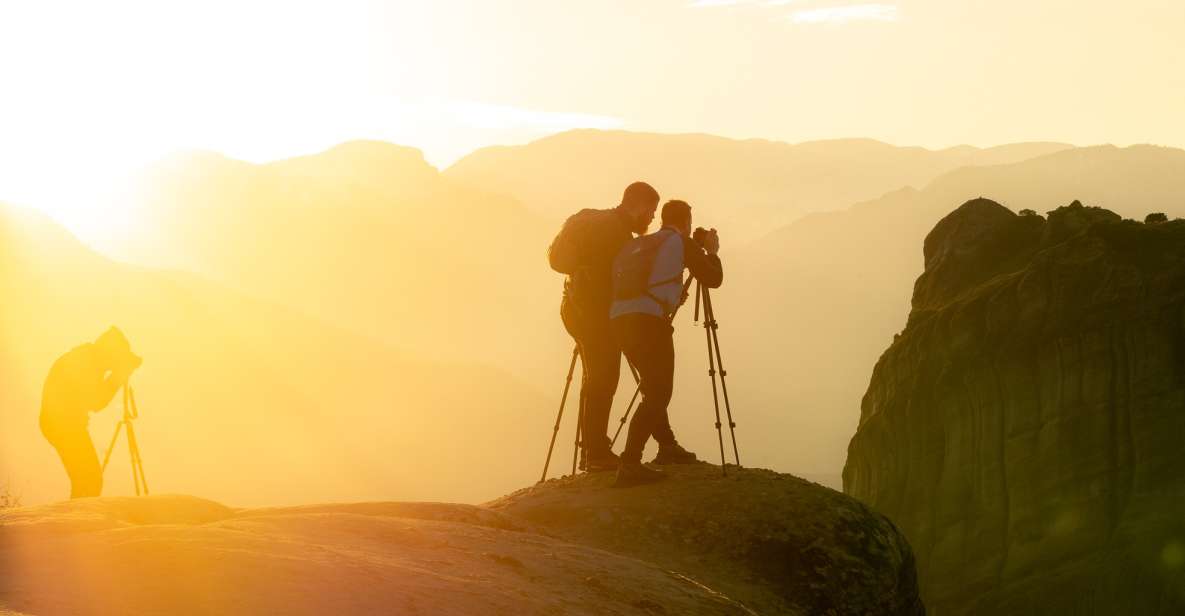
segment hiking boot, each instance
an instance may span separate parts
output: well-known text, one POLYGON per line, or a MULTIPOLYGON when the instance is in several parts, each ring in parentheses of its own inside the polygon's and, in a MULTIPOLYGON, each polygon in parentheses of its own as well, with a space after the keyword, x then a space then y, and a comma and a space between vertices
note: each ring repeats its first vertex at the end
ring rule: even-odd
POLYGON ((666 479, 666 474, 661 471, 650 469, 644 466, 639 462, 632 462, 622 461, 618 468, 615 482, 612 487, 621 488, 653 483, 666 479))
POLYGON ((695 454, 685 449, 676 442, 668 444, 660 444, 658 452, 652 463, 661 465, 672 464, 688 464, 697 462, 698 460, 695 454))
POLYGON ((609 471, 616 470, 620 464, 620 458, 610 450, 605 450, 600 452, 589 452, 581 459, 579 467, 581 471, 592 472, 609 471))

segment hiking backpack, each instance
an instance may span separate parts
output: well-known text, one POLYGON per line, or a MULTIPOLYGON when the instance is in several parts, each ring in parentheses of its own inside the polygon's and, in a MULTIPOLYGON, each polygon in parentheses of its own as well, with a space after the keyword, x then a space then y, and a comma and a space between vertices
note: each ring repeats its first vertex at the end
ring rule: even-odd
POLYGON ((585 265, 585 246, 590 229, 598 222, 598 218, 602 215, 602 211, 591 209, 583 209, 568 218, 548 249, 549 264, 554 271, 571 276, 577 274, 585 265))
POLYGON ((666 302, 651 293, 651 288, 682 280, 682 269, 675 275, 670 278, 651 283, 650 279, 659 250, 666 241, 672 237, 672 232, 662 231, 632 239, 624 246, 614 260, 613 267, 613 299, 616 301, 632 299, 647 295, 661 306, 666 307, 666 302))

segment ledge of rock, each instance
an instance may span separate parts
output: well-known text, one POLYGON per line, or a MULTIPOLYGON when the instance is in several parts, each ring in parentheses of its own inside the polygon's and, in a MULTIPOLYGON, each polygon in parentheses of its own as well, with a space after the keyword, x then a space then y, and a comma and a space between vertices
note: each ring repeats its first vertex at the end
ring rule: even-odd
POLYGON ((719 468, 703 464, 670 469, 672 477, 662 484, 619 490, 610 488, 611 472, 549 481, 481 507, 438 503, 361 503, 237 510, 187 495, 87 499, 0 511, 0 612, 28 615, 67 614, 335 614, 370 613, 508 615, 541 614, 922 614, 912 554, 903 537, 887 519, 839 492, 770 471, 733 469, 722 479, 719 468))
POLYGON ((793 476, 765 470, 729 468, 724 478, 719 467, 703 463, 662 467, 671 478, 655 485, 612 490, 612 472, 557 479, 520 491, 486 505, 490 508, 529 522, 559 538, 651 562, 680 573, 736 599, 756 613, 825 614, 924 614, 918 592, 912 552, 903 536, 888 519, 843 494, 793 476))

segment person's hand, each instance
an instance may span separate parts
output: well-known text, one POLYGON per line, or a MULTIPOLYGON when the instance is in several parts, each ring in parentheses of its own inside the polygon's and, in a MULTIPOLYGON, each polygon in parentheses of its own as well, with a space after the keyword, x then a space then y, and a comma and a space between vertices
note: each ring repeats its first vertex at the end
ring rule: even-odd
POLYGON ((112 376, 119 382, 126 382, 131 375, 142 363, 142 358, 133 354, 129 353, 117 366, 112 369, 112 376))
POLYGON ((719 252, 720 244, 717 229, 713 228, 708 231, 705 237, 704 248, 707 253, 711 255, 715 255, 719 252))

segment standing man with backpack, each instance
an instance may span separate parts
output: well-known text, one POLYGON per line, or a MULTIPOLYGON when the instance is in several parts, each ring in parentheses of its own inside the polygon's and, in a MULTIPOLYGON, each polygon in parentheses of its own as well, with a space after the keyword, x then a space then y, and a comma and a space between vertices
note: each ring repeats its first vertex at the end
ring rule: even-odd
POLYGON ((610 409, 619 379, 621 351, 610 329, 609 310, 612 299, 612 267, 614 258, 634 234, 645 234, 657 210, 659 195, 653 187, 643 182, 635 182, 626 187, 619 206, 609 209, 584 209, 569 217, 549 248, 549 263, 553 270, 567 275, 560 312, 565 328, 575 340, 580 353, 583 373, 581 390, 583 469, 590 471, 617 469, 619 458, 612 453, 607 433, 610 409))
POLYGON ((621 455, 615 486, 624 487, 664 479, 664 474, 641 465, 642 452, 648 439, 653 435, 661 446, 655 463, 695 461, 695 456, 678 445, 669 427, 667 408, 673 391, 674 357, 671 316, 683 300, 683 272, 685 268, 706 288, 719 288, 723 277, 721 262, 718 256, 719 240, 715 228, 703 233, 702 246, 691 238, 692 221, 690 205, 683 201, 673 200, 663 205, 662 228, 653 234, 638 238, 627 244, 615 259, 613 269, 613 300, 610 311, 611 325, 615 338, 628 359, 640 374, 641 401, 630 424, 625 449, 621 455))

